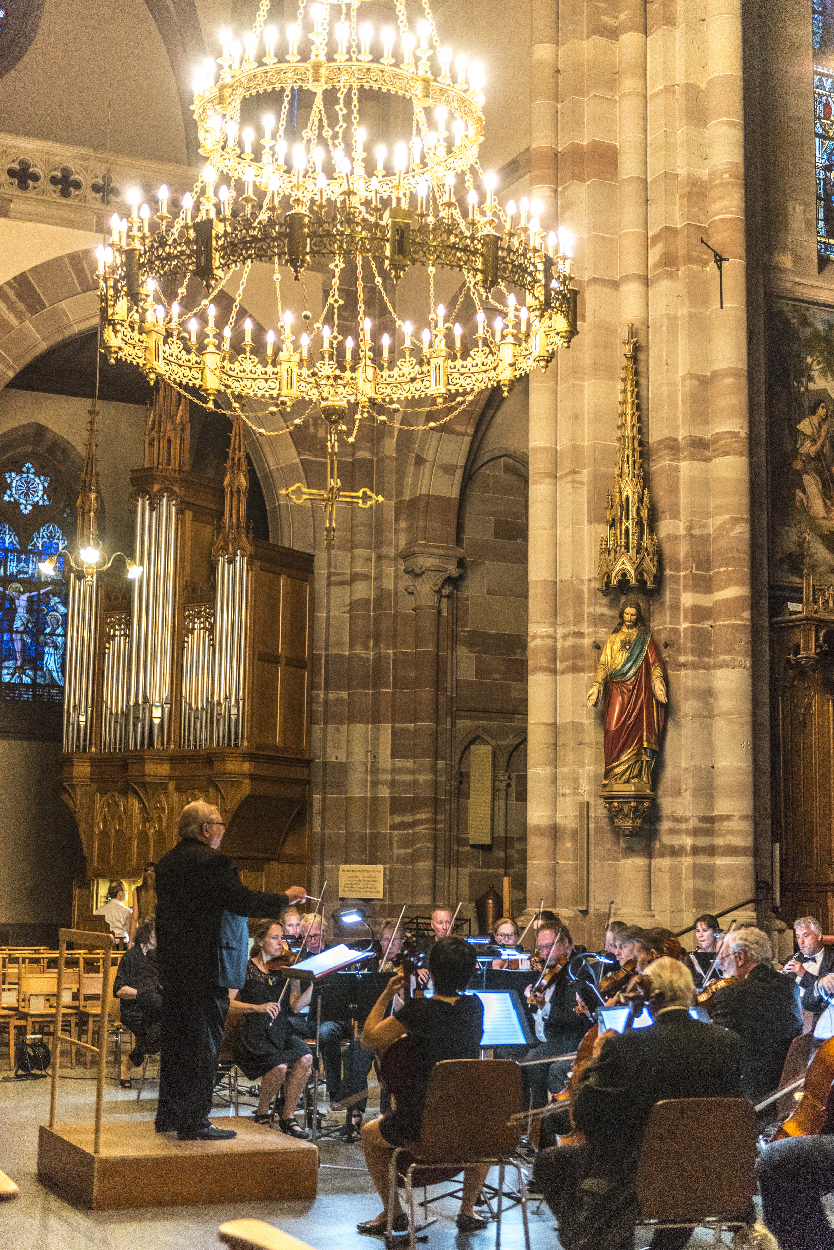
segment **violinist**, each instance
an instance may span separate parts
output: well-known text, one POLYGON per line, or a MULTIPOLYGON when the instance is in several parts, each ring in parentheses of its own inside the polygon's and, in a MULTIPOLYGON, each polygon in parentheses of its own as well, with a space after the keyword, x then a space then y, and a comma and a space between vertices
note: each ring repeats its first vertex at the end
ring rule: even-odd
MULTIPOLYGON (((572 937, 563 923, 556 929, 543 925, 536 936, 536 950, 542 970, 538 978, 525 988, 525 994, 533 1016, 537 1043, 522 1054, 520 1061, 524 1064, 558 1055, 573 1053, 590 1026, 590 1019, 576 1013, 577 982, 568 976, 567 965, 573 951, 572 937)), ((571 1060, 550 1064, 539 1062, 522 1067, 525 1086, 524 1105, 535 1108, 546 1105, 549 1090, 557 1093, 563 1086, 571 1066, 571 1060)), ((519 1059, 518 1052, 511 1056, 519 1059)))
MULTIPOLYGON (((559 1239, 565 1250, 574 1250, 578 1244, 604 1246, 612 1250, 632 1250, 636 1209, 634 1186, 641 1139, 651 1107, 662 1099, 688 1097, 739 1097, 740 1042, 735 1036, 689 1017, 695 983, 687 966, 666 956, 650 964, 644 975, 649 1009, 656 1022, 651 1027, 619 1034, 610 1031, 600 1035, 594 1047, 595 1056, 582 1075, 572 1113, 577 1128, 585 1134, 586 1145, 546 1149, 537 1158, 534 1177, 559 1222, 559 1239)), ((651 1250, 681 1250, 689 1239, 691 1228, 656 1230, 651 1250)))
POLYGON ((379 968, 379 972, 394 972, 396 968, 394 961, 401 954, 403 943, 402 932, 397 927, 393 920, 388 920, 383 923, 380 935, 381 956, 379 968))
MULTIPOLYGON (((432 932, 432 937, 422 944, 422 954, 427 958, 436 942, 452 934, 454 915, 452 909, 444 905, 436 907, 432 911, 430 923, 432 932)), ((427 966, 421 966, 416 974, 420 987, 427 988, 430 976, 427 966)))
POLYGON ((614 920, 609 922, 605 933, 603 950, 607 954, 616 955, 616 944, 619 937, 628 927, 624 921, 614 920))
POLYGON ((697 989, 701 989, 711 982, 717 980, 720 976, 716 957, 720 946, 721 934, 718 918, 711 914, 705 912, 695 920, 695 931, 696 947, 688 953, 688 959, 691 965, 697 989))
POLYGON ((799 992, 793 980, 778 973, 772 965, 772 948, 766 933, 753 927, 730 931, 723 941, 719 957, 722 976, 734 978, 732 982, 716 992, 711 999, 711 1015, 714 1023, 739 1035, 743 1046, 742 1069, 742 1088, 744 1095, 755 1103, 776 1090, 790 1043, 802 1030, 799 992))

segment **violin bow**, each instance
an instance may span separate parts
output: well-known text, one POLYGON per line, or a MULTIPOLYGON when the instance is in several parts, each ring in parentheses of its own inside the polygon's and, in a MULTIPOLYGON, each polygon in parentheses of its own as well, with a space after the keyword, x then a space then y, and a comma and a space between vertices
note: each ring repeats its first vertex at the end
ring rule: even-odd
POLYGON ((521 947, 525 938, 530 928, 541 913, 543 905, 543 900, 542 898, 538 911, 534 912, 524 931, 518 941, 517 945, 521 947))
POLYGON ((455 927, 455 923, 459 912, 462 905, 462 899, 458 904, 452 919, 450 927, 450 936, 453 932, 455 927))
POLYGON ((404 904, 394 929, 389 940, 389 942, 383 957, 382 964, 383 965, 387 962, 389 953, 394 939, 396 936, 406 908, 406 904, 404 904))
MULTIPOLYGON (((548 961, 551 955, 548 955, 548 959, 545 960, 542 970, 538 979, 531 990, 531 996, 536 994, 538 987, 541 983, 548 969, 548 961)), ((559 930, 556 936, 554 945, 560 941, 565 931, 564 925, 560 924, 559 930)))
MULTIPOLYGON (((319 914, 318 909, 323 906, 323 900, 325 896, 328 882, 325 881, 322 894, 317 901, 317 906, 314 912, 314 923, 316 918, 319 914)), ((290 967, 293 967, 299 960, 302 950, 304 950, 306 943, 306 935, 301 943, 298 950, 295 954, 290 967)), ((288 988, 290 982, 287 978, 278 1000, 279 1006, 288 988)))

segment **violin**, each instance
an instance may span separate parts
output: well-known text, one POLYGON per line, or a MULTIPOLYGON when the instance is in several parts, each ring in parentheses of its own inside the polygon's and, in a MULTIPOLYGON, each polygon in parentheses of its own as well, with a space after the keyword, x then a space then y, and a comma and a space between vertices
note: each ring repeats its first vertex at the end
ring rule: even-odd
POLYGON ((600 993, 604 999, 613 997, 625 990, 636 971, 637 965, 636 957, 627 961, 623 966, 612 972, 601 981, 598 987, 600 993))
POLYGON ((569 955, 543 970, 527 998, 527 1004, 530 1009, 536 1011, 541 1005, 540 999, 557 974, 563 970, 569 961, 569 955))
POLYGON ((712 998, 717 991, 742 979, 735 975, 729 975, 718 979, 710 983, 702 990, 697 993, 696 998, 696 1002, 698 1006, 704 1006, 708 1013, 712 1015, 710 1004, 712 998))

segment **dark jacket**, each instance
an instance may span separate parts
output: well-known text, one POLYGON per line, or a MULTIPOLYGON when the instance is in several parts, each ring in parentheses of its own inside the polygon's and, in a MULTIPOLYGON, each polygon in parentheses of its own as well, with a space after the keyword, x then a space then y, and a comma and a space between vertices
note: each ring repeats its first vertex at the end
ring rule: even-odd
POLYGON ((811 973, 806 971, 799 983, 799 988, 802 995, 802 1008, 818 1017, 828 1004, 828 1000, 817 993, 816 987, 818 979, 834 972, 834 946, 825 946, 820 964, 819 972, 816 977, 811 973))
POLYGON ((597 1059, 583 1073, 573 1110, 574 1125, 585 1134, 589 1148, 589 1175, 615 1175, 622 1180, 633 1175, 648 1114, 655 1103, 664 1099, 690 1097, 738 1097, 741 1091, 740 1074, 742 1047, 739 1038, 712 1025, 691 1018, 685 1008, 662 1011, 653 1026, 621 1034, 606 1041, 597 1059))
POLYGON ((578 981, 570 977, 566 966, 555 975, 552 983, 554 988, 550 1003, 550 1011, 545 1023, 545 1036, 548 1041, 558 1043, 567 1052, 575 1050, 593 1022, 587 1016, 576 1014, 578 981))
POLYGON ((156 872, 157 905, 156 926, 159 967, 163 984, 183 983, 207 989, 221 985, 221 930, 224 909, 238 916, 277 918, 288 905, 286 894, 259 893, 244 887, 232 859, 194 838, 183 838, 159 862, 156 872))
POLYGON ((742 1092, 755 1103, 776 1090, 790 1043, 802 1030, 799 991, 793 978, 784 976, 769 965, 761 964, 753 968, 746 978, 717 991, 712 1000, 712 1018, 714 1025, 734 1031, 741 1039, 743 1048, 742 1067, 742 1092))
MULTIPOLYGON (((125 988, 139 989, 140 978, 146 957, 141 947, 137 943, 121 956, 113 986, 113 995, 117 997, 120 989, 125 988)), ((142 1017, 136 998, 119 999, 121 1022, 134 1033, 141 1027, 142 1017)))

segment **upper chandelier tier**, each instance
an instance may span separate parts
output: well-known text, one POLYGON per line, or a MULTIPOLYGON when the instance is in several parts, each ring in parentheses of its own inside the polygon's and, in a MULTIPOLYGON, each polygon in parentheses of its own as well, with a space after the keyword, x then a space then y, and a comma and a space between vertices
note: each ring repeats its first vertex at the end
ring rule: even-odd
POLYGON ((177 215, 170 214, 167 188, 161 186, 155 211, 134 196, 129 219, 112 218, 110 245, 98 249, 105 349, 176 385, 239 405, 287 408, 306 399, 333 420, 350 410, 384 419, 385 409, 453 407, 478 391, 498 385, 505 389, 535 366, 546 367, 560 345, 568 346, 576 331, 576 293, 571 284, 568 235, 543 232, 536 203, 498 205, 494 178, 482 173, 478 157, 484 126, 481 71, 440 44, 426 0, 413 32, 402 0, 391 6, 395 27, 378 31, 360 20, 360 0, 300 5, 297 24, 279 29, 265 26, 270 0, 262 0, 253 30, 242 42, 224 34, 221 57, 207 62, 195 80, 193 109, 207 166, 177 215), (277 297, 275 326, 257 343, 250 319, 233 339, 252 265, 273 265, 277 297), (280 275, 286 268, 301 280, 310 268, 325 274, 322 312, 297 328, 282 301, 280 275), (424 270, 428 306, 404 308, 407 297, 396 285, 413 266, 424 270), (224 287, 235 297, 227 326, 218 327, 215 301, 224 287), (263 98, 276 109, 253 125, 263 98), (436 288, 445 282, 451 308, 438 302, 436 288))

